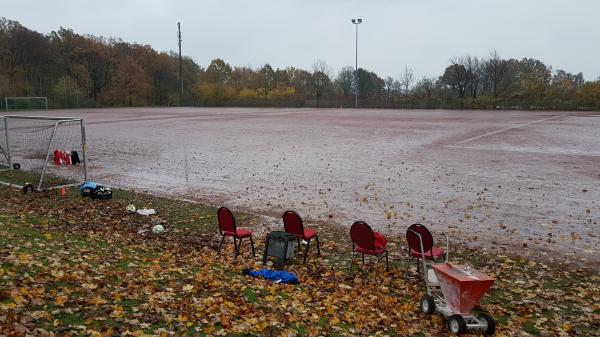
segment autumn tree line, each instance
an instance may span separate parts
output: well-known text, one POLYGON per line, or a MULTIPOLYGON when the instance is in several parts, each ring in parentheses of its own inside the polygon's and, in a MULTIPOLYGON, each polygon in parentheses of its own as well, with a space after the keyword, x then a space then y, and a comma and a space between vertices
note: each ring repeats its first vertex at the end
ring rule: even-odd
POLYGON ((485 57, 465 56, 451 58, 442 76, 417 78, 409 67, 401 67, 396 78, 389 76, 384 78, 364 68, 345 67, 335 72, 323 61, 315 61, 309 70, 292 67, 274 68, 268 64, 255 68, 231 65, 217 57, 205 69, 186 56, 182 60, 183 91, 179 79, 179 58, 175 52, 158 52, 147 45, 129 43, 117 39, 78 34, 69 29, 61 28, 48 34, 41 34, 5 18, 0 18, 0 97, 31 96, 46 96, 50 107, 60 108, 118 106, 275 106, 298 107, 354 107, 354 94, 358 92, 359 106, 366 108, 468 108, 495 109, 573 109, 600 110, 600 80, 586 81, 581 73, 574 74, 561 70, 553 71, 552 67, 536 59, 503 59, 494 51, 485 57))

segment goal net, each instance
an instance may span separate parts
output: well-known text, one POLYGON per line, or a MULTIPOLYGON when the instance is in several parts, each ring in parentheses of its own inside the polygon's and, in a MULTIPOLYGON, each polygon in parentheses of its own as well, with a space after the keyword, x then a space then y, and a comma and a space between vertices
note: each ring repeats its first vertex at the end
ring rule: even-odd
POLYGON ((80 118, 23 116, 1 116, 0 121, 0 183, 21 188, 28 183, 32 184, 36 189, 48 189, 80 184, 87 180, 87 165, 84 121, 80 118))
POLYGON ((48 105, 46 97, 8 97, 4 99, 5 109, 7 112, 13 110, 48 110, 48 105))

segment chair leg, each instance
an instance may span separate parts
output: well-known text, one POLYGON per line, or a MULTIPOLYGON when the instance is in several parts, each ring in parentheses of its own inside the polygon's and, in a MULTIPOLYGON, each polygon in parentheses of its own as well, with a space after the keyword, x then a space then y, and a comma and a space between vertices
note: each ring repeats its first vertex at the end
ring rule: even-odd
POLYGON ((386 271, 389 271, 389 263, 388 256, 388 252, 386 249, 385 253, 386 263, 386 271))
POLYGON ((255 256, 255 248, 253 243, 253 239, 251 235, 250 238, 251 243, 252 255, 253 259, 255 256))
POLYGON ((222 238, 218 247, 217 255, 220 255, 220 251, 223 243, 225 239, 225 235, 222 235, 222 238))
POLYGON ((365 256, 366 255, 362 254, 362 263, 364 266, 365 262, 365 256))
POLYGON ((263 264, 266 264, 268 250, 269 244, 269 237, 265 238, 265 245, 263 257, 263 264))
POLYGON ((320 248, 318 236, 314 237, 316 238, 317 249, 319 257, 321 255, 320 250, 320 248))
POLYGON ((238 244, 235 236, 233 237, 234 241, 234 261, 237 257, 238 247, 238 244))
POLYGON ((243 238, 240 238, 238 244, 236 252, 236 258, 239 254, 241 249, 242 243, 243 238))
POLYGON ((410 263, 413 259, 412 257, 408 256, 406 259, 406 272, 405 272, 407 279, 410 275, 411 277, 410 270, 410 263))
POLYGON ((304 253, 304 257, 303 264, 306 264, 307 256, 310 243, 311 240, 308 240, 307 243, 306 249, 304 253))

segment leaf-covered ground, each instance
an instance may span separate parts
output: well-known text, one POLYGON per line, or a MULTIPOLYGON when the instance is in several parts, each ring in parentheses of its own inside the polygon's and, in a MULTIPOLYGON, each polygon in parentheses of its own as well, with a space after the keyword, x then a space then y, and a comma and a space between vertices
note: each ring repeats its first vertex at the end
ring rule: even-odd
MULTIPOLYGON (((346 228, 319 226, 323 255, 319 258, 311 251, 308 264, 302 266, 300 257, 288 268, 300 277, 300 285, 281 285, 243 275, 242 270, 247 267, 260 268, 265 228, 261 219, 245 214, 236 214, 237 219, 255 230, 257 256, 249 259, 249 246, 243 246, 244 257, 233 261, 231 240, 221 256, 216 255, 218 240, 214 208, 116 190, 113 201, 101 202, 80 198, 72 191, 65 199, 54 192, 25 195, 12 189, 0 188, 0 335, 15 336, 35 335, 108 336, 118 335, 265 336, 386 336, 449 336, 444 320, 436 315, 427 317, 419 311, 418 301, 424 292, 423 285, 417 277, 405 277, 404 261, 405 243, 398 237, 391 241, 391 270, 386 273, 382 265, 369 264, 353 274, 348 273, 350 250, 346 228), (150 217, 126 214, 124 206, 129 203, 157 209, 158 215, 150 217), (149 230, 157 221, 164 224, 167 231, 158 237, 149 230)), ((594 273, 551 266, 513 256, 498 256, 479 251, 459 250, 460 244, 453 241, 453 262, 465 260, 498 280, 481 305, 498 320, 498 336, 595 336, 600 328, 600 277, 594 273)))

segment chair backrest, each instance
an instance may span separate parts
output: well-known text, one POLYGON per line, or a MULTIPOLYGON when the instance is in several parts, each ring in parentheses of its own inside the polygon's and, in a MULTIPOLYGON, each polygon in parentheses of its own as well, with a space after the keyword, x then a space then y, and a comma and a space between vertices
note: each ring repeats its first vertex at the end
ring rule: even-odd
POLYGON ((220 232, 230 232, 235 233, 236 231, 236 226, 234 217, 232 213, 229 209, 225 207, 221 207, 220 209, 219 207, 217 214, 218 220, 218 224, 220 232))
POLYGON ((373 231, 370 226, 366 223, 362 221, 356 221, 351 227, 350 231, 350 235, 353 243, 364 249, 371 250, 375 250, 375 236, 373 231))
POLYGON ((303 221, 297 213, 293 211, 289 210, 283 213, 283 218, 284 228, 285 232, 293 234, 304 237, 303 221))
POLYGON ((406 239, 408 243, 409 248, 417 252, 421 252, 421 240, 423 245, 423 254, 431 250, 433 246, 433 238, 431 233, 426 227, 421 224, 412 224, 408 229, 406 235, 406 239))

